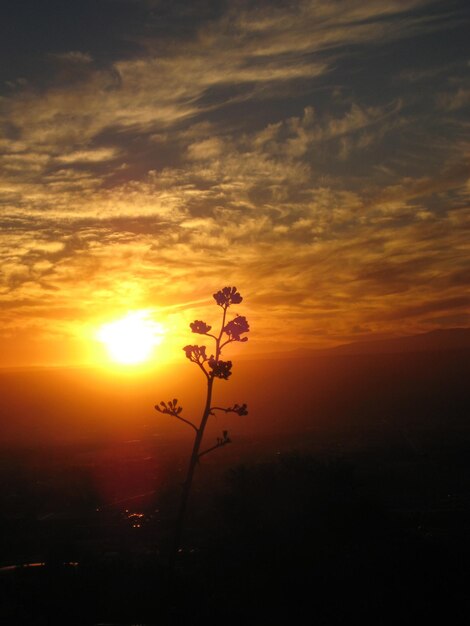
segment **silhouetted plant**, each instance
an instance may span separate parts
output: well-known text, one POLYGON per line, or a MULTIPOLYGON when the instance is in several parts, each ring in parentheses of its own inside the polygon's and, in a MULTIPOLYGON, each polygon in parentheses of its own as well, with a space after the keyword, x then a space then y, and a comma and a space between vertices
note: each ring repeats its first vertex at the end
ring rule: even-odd
POLYGON ((202 451, 201 446, 206 426, 210 416, 216 411, 222 411, 226 413, 235 413, 241 416, 248 415, 247 404, 237 404, 227 407, 212 406, 212 397, 214 382, 216 378, 227 380, 231 376, 232 362, 221 359, 222 351, 227 345, 233 342, 245 342, 249 339, 243 335, 249 331, 249 325, 245 317, 238 315, 227 322, 227 311, 230 306, 240 304, 243 298, 235 287, 225 287, 213 295, 217 305, 222 308, 222 320, 219 332, 215 334, 211 333, 212 327, 201 320, 196 320, 189 325, 193 333, 210 337, 215 343, 215 351, 208 356, 207 346, 188 345, 183 348, 187 358, 199 367, 207 381, 206 399, 199 425, 181 415, 182 409, 176 398, 156 405, 155 409, 161 413, 171 415, 194 429, 195 437, 186 477, 183 487, 180 507, 176 523, 174 543, 170 558, 170 569, 172 569, 180 546, 185 517, 195 469, 201 457, 232 442, 227 431, 223 430, 222 437, 218 437, 215 444, 202 451))

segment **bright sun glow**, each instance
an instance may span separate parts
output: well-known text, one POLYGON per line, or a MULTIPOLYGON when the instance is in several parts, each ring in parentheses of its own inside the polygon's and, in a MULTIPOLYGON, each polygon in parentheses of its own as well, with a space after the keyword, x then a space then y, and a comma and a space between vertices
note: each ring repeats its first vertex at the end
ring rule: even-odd
POLYGON ((105 324, 98 330, 97 337, 105 345, 111 359, 118 363, 126 365, 135 365, 147 361, 151 356, 155 346, 161 343, 164 330, 162 325, 148 318, 150 313, 144 310, 131 313, 119 320, 105 324))

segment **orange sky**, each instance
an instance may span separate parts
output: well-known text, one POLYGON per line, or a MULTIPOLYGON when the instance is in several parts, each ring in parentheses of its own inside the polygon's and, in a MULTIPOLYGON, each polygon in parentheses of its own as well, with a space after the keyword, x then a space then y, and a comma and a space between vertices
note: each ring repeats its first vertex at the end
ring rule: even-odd
POLYGON ((325 1, 302 0, 292 3, 248 2, 216 3, 97 2, 57 9, 41 7, 28 21, 14 6, 1 24, 2 66, 0 72, 1 366, 96 363, 106 358, 94 335, 101 324, 143 308, 167 330, 154 358, 180 357, 179 349, 191 338, 188 324, 195 319, 217 321, 211 294, 226 285, 236 285, 245 299, 238 312, 251 320, 250 342, 244 349, 254 353, 302 346, 321 347, 376 336, 408 334, 446 327, 469 326, 469 153, 468 8, 465 2, 432 2, 428 0, 325 1))

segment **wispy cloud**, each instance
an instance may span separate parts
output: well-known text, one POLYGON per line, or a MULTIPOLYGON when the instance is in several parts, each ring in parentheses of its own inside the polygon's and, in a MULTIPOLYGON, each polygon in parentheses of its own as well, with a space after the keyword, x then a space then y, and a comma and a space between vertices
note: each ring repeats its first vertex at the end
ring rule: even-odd
MULTIPOLYGON (((0 241, 1 278, 0 297, 5 314, 2 333, 27 332, 65 337, 77 323, 104 310, 170 305, 199 299, 209 284, 235 283, 246 293, 260 341, 279 341, 279 325, 289 321, 294 339, 315 345, 362 333, 425 330, 445 318, 465 314, 469 264, 468 145, 463 139, 461 111, 467 104, 467 86, 460 81, 461 64, 442 63, 426 70, 424 93, 409 92, 409 84, 418 77, 403 61, 386 81, 374 58, 375 50, 384 55, 388 45, 448 28, 452 20, 438 22, 439 4, 423 0, 381 0, 371 3, 320 0, 284 4, 239 2, 195 20, 195 27, 157 37, 157 19, 150 17, 138 38, 139 52, 102 63, 88 51, 75 49, 46 55, 50 74, 42 81, 20 80, 8 85, 0 101, 0 206, 2 210, 0 241), (438 67, 453 67, 455 82, 438 67), (367 81, 359 71, 370 67, 367 81), (380 80, 384 93, 374 86, 380 80)), ((157 3, 146 3, 148 11, 171 11, 157 3)))

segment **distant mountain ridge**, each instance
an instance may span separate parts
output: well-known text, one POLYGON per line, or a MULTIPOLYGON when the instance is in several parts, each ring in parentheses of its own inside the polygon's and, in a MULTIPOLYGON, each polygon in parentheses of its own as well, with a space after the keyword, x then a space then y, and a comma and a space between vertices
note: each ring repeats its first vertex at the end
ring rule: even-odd
POLYGON ((407 353, 412 352, 444 351, 470 349, 470 328, 452 328, 450 329, 439 329, 415 335, 386 339, 380 339, 355 342, 342 345, 327 349, 313 350, 314 354, 335 355, 374 354, 407 353))
MULTIPOLYGON (((249 355, 248 360, 266 358, 270 359, 301 358, 313 358, 321 356, 330 357, 338 356, 359 355, 401 354, 427 352, 442 352, 470 350, 470 328, 451 328, 449 329, 439 329, 420 334, 382 339, 371 339, 343 344, 330 348, 308 348, 304 349, 300 348, 282 352, 275 352, 249 355)), ((236 357, 245 360, 242 354, 236 357)))

